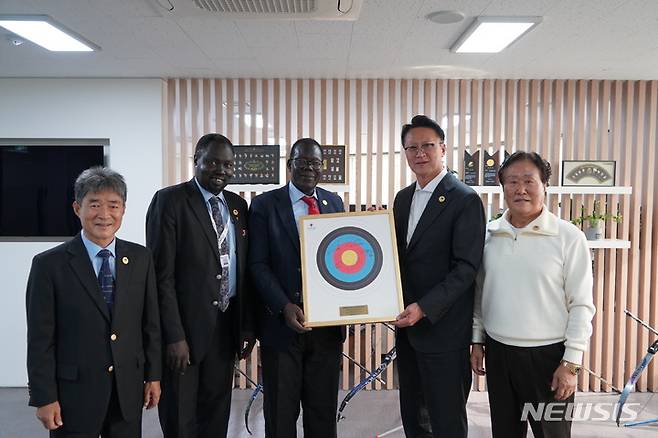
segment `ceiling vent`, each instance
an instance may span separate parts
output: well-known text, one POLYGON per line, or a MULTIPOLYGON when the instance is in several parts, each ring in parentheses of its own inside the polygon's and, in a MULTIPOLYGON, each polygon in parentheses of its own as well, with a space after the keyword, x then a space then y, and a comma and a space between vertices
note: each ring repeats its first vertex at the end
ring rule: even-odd
POLYGON ((228 19, 243 20, 339 20, 352 21, 358 19, 363 0, 172 0, 167 1, 155 0, 162 6, 170 3, 172 8, 169 12, 176 16, 214 16, 228 19))

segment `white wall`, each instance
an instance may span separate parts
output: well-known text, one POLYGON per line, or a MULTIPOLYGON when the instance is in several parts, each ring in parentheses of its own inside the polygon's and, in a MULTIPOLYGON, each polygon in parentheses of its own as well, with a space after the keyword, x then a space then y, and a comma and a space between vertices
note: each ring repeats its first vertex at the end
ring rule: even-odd
MULTIPOLYGON (((162 81, 158 79, 18 79, 2 78, 0 82, 0 138, 109 138, 109 164, 126 178, 128 189, 127 210, 119 236, 125 239, 143 243, 145 213, 153 193, 162 185, 162 81)), ((0 242, 0 350, 3 354, 0 369, 0 386, 25 386, 27 381, 25 366, 26 350, 25 287, 32 256, 58 243, 12 242, 0 242)))

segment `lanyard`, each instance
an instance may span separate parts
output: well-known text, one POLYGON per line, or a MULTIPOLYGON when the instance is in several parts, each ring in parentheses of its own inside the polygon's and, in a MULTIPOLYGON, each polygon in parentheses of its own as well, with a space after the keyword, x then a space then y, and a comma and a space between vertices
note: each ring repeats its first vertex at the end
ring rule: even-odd
POLYGON ((222 244, 226 238, 228 234, 229 222, 228 224, 228 220, 226 224, 224 224, 223 230, 221 234, 218 238, 218 247, 221 247, 222 244))

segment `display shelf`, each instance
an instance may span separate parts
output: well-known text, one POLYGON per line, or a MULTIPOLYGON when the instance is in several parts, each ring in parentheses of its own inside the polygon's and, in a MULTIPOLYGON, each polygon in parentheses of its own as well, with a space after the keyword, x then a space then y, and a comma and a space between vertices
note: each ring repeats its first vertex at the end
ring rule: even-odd
MULTIPOLYGON (((243 192, 265 192, 282 187, 285 184, 230 184, 225 188, 228 190, 236 193, 243 192)), ((344 193, 349 192, 350 188, 350 184, 327 184, 321 183, 317 186, 331 192, 344 193)))
MULTIPOLYGON (((584 186, 551 186, 547 187, 547 194, 595 194, 628 195, 632 194, 632 187, 628 186, 613 186, 609 187, 603 186, 596 187, 584 186)), ((503 192, 501 186, 471 186, 478 194, 502 194, 503 192)))
POLYGON ((615 249, 630 249, 630 240, 612 239, 601 239, 599 240, 588 240, 588 245, 590 249, 604 249, 608 248, 615 249))

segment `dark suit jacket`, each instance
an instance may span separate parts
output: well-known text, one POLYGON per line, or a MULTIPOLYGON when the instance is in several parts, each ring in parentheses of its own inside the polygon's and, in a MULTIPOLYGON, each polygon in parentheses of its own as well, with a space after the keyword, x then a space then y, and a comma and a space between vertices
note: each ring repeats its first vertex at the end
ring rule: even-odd
MULTIPOLYGON (((146 221, 146 244, 153 252, 156 270, 163 337, 166 345, 186 339, 190 349, 191 363, 197 363, 203 359, 210 345, 217 320, 217 303, 221 281, 215 277, 221 274, 221 270, 217 238, 204 199, 195 182, 192 180, 159 190, 154 196, 148 209, 146 221)), ((250 298, 250 289, 245 283, 247 248, 247 204, 241 197, 229 191, 223 191, 235 231, 237 259, 236 299, 232 303, 235 317, 234 332, 234 350, 239 351, 239 333, 253 330, 252 306, 250 298)))
POLYGON ((62 410, 62 418, 67 430, 88 431, 99 430, 105 418, 112 391, 113 375, 116 382, 117 394, 124 420, 135 420, 142 410, 144 381, 161 380, 161 354, 160 329, 154 268, 150 252, 140 245, 116 239, 116 276, 114 306, 111 319, 91 262, 80 235, 73 239, 34 257, 28 281, 26 300, 27 307, 28 347, 27 363, 30 395, 29 405, 39 407, 59 400, 62 410), (117 339, 110 340, 113 333, 117 339))
POLYGON ((445 352, 468 347, 471 339, 474 292, 474 281, 481 262, 485 232, 485 217, 481 199, 473 190, 448 173, 439 184, 431 196, 408 245, 406 241, 410 208, 415 188, 415 183, 401 190, 396 196, 394 203, 394 212, 404 300, 406 305, 417 302, 427 315, 414 326, 404 329, 413 347, 420 352, 445 352))
MULTIPOLYGON (((287 185, 255 197, 251 202, 249 224, 251 232, 251 244, 249 254, 249 266, 253 283, 263 302, 258 335, 261 345, 285 350, 295 334, 285 323, 282 314, 285 305, 291 302, 300 305, 302 296, 300 241, 287 185)), ((320 213, 335 213, 344 211, 342 199, 336 195, 321 188, 316 188, 320 213)), ((336 328, 336 340, 341 341, 341 331, 336 328)))

